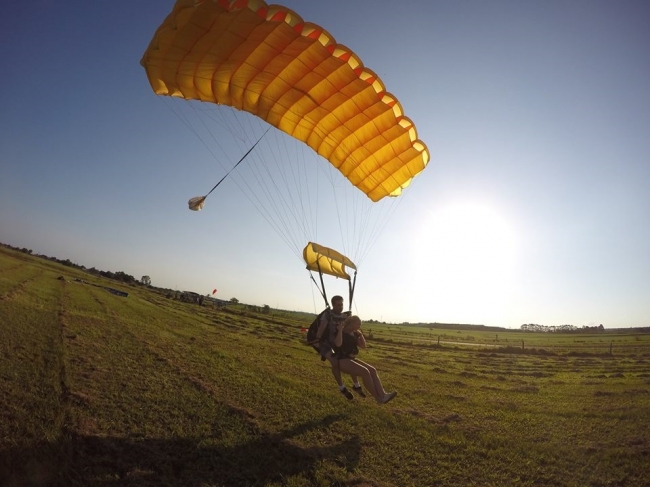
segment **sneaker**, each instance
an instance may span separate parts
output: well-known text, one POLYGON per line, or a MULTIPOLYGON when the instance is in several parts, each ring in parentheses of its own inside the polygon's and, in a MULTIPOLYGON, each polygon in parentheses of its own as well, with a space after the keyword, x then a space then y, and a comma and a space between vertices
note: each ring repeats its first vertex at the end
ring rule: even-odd
POLYGON ((342 388, 344 389, 339 389, 342 394, 349 400, 353 400, 354 396, 352 394, 347 388, 342 388))
POLYGON ((360 396, 365 398, 366 396, 361 386, 357 386, 359 387, 353 385, 352 389, 353 389, 354 392, 360 396))
POLYGON ((393 393, 388 393, 381 402, 381 404, 386 404, 397 396, 397 392, 391 392, 393 393))

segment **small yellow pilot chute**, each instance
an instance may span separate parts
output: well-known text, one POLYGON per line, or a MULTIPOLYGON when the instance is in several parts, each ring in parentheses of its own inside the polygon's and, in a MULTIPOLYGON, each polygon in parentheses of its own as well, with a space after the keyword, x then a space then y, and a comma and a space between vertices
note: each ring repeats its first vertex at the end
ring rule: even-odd
POLYGON ((307 265, 307 269, 311 271, 317 271, 326 274, 345 279, 350 281, 350 276, 346 271, 346 267, 356 270, 356 266, 349 258, 338 252, 332 249, 315 243, 309 242, 303 252, 303 257, 307 265))
POLYGON ((309 242, 303 251, 303 257, 306 263, 312 279, 321 293, 325 301, 326 306, 329 307, 329 303, 327 299, 323 278, 323 274, 329 275, 349 281, 349 297, 348 302, 351 309, 355 286, 357 269, 355 264, 349 258, 335 250, 312 242, 309 242), (319 273, 321 283, 321 287, 318 286, 310 271, 315 271, 319 273), (345 268, 354 269, 354 276, 352 279, 345 268))

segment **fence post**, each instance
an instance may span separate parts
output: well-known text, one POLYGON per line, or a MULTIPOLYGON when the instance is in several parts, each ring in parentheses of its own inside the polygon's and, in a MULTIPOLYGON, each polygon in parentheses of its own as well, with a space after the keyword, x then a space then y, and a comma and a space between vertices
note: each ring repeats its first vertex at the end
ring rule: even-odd
POLYGON ((524 346, 524 340, 522 340, 522 351, 525 347, 524 346))

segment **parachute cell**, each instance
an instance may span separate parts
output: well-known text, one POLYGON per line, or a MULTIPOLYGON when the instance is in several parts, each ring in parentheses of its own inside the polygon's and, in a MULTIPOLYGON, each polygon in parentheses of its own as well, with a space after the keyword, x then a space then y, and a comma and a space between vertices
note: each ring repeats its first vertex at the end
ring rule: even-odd
MULTIPOLYGON (((397 196, 429 162, 428 148, 418 137, 414 124, 405 116, 397 99, 387 91, 378 76, 364 65, 352 51, 340 44, 323 28, 305 21, 293 11, 277 5, 267 5, 263 0, 226 0, 212 1, 178 0, 170 14, 156 32, 141 61, 153 90, 157 94, 227 105, 250 113, 305 143, 326 159, 374 202, 388 196, 397 196)), ((202 202, 189 203, 192 209, 200 209, 202 202)))

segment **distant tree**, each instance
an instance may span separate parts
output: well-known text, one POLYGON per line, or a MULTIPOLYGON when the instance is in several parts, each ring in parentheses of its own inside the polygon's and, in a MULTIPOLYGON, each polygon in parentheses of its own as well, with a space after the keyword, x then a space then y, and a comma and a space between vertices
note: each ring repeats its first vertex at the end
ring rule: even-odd
POLYGON ((133 276, 126 273, 122 271, 117 271, 119 272, 114 273, 113 279, 126 283, 134 283, 137 281, 136 280, 133 276))
POLYGON ((234 297, 230 299, 230 302, 234 304, 238 304, 239 302, 240 301, 236 298, 234 297))
POLYGON ((151 280, 150 276, 146 275, 145 275, 141 277, 141 283, 146 286, 150 286, 151 284, 151 280))
POLYGON ((263 311, 265 314, 269 314, 271 309, 270 306, 265 304, 263 307, 263 311))

